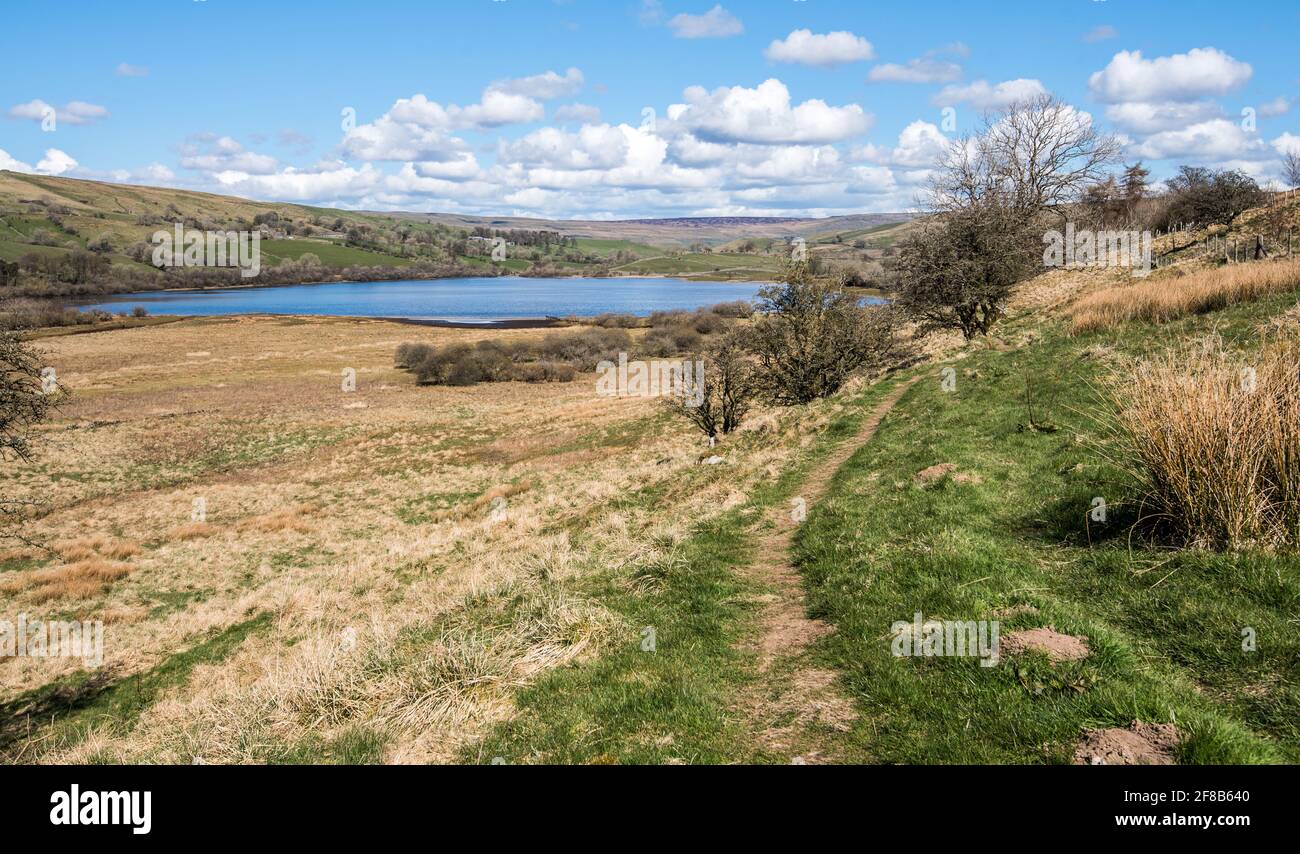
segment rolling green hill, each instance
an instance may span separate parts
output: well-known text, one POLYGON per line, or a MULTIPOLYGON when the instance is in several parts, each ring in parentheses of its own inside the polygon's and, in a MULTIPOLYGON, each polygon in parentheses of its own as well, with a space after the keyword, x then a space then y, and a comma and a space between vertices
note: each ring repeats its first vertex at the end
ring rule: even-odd
POLYGON ((423 278, 493 271, 501 274, 631 276, 642 275, 764 281, 772 279, 799 238, 828 270, 848 269, 870 276, 880 271, 880 252, 907 224, 905 215, 863 215, 818 219, 785 219, 720 217, 606 222, 474 217, 458 215, 351 211, 277 202, 262 202, 195 191, 128 185, 0 171, 0 260, 21 265, 18 277, 24 295, 69 295, 175 286, 211 286, 219 281, 175 282, 180 273, 170 273, 165 285, 152 262, 152 234, 180 222, 188 228, 206 230, 261 230, 263 282, 271 283, 362 276, 383 277, 383 270, 410 268, 412 276, 423 278), (490 258, 495 239, 507 240, 505 260, 490 258), (71 259, 77 252, 93 252, 93 264, 71 259))

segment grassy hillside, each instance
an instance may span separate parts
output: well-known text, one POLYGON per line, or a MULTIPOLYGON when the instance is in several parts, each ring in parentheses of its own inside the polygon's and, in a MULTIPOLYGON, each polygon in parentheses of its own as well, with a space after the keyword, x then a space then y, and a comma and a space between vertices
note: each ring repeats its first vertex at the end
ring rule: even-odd
POLYGON ((933 369, 869 447, 843 473, 830 500, 810 521, 798 545, 812 608, 839 629, 814 652, 818 661, 843 673, 847 690, 859 701, 862 720, 841 742, 845 758, 889 762, 1067 762, 1078 734, 1086 728, 1125 727, 1134 719, 1177 724, 1182 735, 1180 762, 1300 761, 1300 670, 1294 652, 1300 645, 1295 609, 1300 599, 1300 561, 1293 555, 1264 552, 1175 551, 1133 536, 1135 486, 1108 460, 1099 417, 1104 407, 1095 390, 1106 372, 1122 369, 1126 358, 1143 357, 1217 331, 1248 364, 1262 325, 1296 305, 1296 293, 1156 328, 1136 323, 1112 333, 1071 337, 1060 322, 1025 321, 1002 331, 1010 349, 981 349, 956 362, 956 391, 947 393, 933 369), (879 640, 894 620, 909 620, 917 610, 930 619, 1003 619, 1002 633, 1044 626, 1086 638, 1093 653, 1083 661, 1054 664, 1031 656, 1008 667, 982 668, 972 659, 898 659, 879 640), (918 473, 939 463, 955 468, 933 485, 917 482, 918 473), (1245 626, 1269 640, 1255 652, 1242 649, 1245 626), (1113 509, 1104 524, 1088 517, 1098 495, 1113 509))
POLYGON ((745 240, 786 242, 795 237, 810 239, 812 235, 836 231, 849 232, 907 220, 911 215, 902 213, 844 215, 819 219, 746 217, 713 217, 603 221, 547 220, 513 217, 485 217, 445 214, 400 213, 395 216, 466 228, 481 227, 555 230, 586 239, 621 241, 661 247, 683 248, 695 243, 717 246, 745 240))
MULTIPOLYGON (((436 265, 436 270, 414 270, 413 275, 450 275, 479 271, 541 275, 684 275, 696 278, 768 280, 776 271, 795 237, 833 229, 847 235, 882 227, 880 214, 819 220, 707 219, 624 222, 582 222, 348 211, 293 204, 261 202, 197 192, 0 172, 0 260, 23 263, 24 293, 77 294, 153 287, 156 271, 151 264, 151 235, 180 221, 190 228, 213 230, 262 230, 265 281, 301 281, 336 277, 349 268, 397 269, 436 265), (57 268, 79 251, 89 251, 106 263, 102 269, 74 274, 57 268), (309 254, 319 261, 319 274, 276 266, 296 262, 309 254), (506 239, 506 260, 491 260, 492 237, 506 239)), ((874 263, 869 252, 837 252, 818 245, 818 254, 846 269, 866 269, 874 263)), ((172 282, 169 286, 207 286, 209 282, 172 282)))

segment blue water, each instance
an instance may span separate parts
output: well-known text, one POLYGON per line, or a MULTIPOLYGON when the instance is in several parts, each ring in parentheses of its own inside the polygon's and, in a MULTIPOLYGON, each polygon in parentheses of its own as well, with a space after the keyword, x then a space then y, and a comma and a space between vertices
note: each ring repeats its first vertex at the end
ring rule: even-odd
POLYGON ((196 291, 147 292, 118 295, 88 307, 123 313, 138 305, 157 315, 221 315, 254 313, 411 318, 476 322, 552 316, 591 316, 608 313, 644 316, 656 310, 691 309, 733 300, 753 300, 761 283, 716 283, 657 278, 540 278, 500 277, 279 286, 196 291))

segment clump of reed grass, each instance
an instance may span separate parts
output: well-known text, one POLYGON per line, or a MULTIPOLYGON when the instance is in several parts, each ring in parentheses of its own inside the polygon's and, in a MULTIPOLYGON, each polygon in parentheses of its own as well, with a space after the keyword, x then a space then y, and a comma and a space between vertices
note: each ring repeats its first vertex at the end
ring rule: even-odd
POLYGON ((1251 358, 1228 352, 1217 339, 1174 350, 1139 363, 1111 378, 1104 391, 1114 412, 1109 427, 1121 452, 1112 460, 1133 475, 1141 487, 1140 506, 1142 522, 1182 545, 1209 548, 1300 548, 1300 338, 1293 333, 1274 336, 1251 358))
POLYGON ((1165 276, 1096 292, 1078 301, 1071 311, 1072 333, 1076 334, 1113 328, 1126 322, 1137 320, 1155 323, 1169 322, 1189 315, 1211 311, 1277 294, 1300 290, 1300 260, 1259 262, 1207 269, 1184 275, 1165 276))

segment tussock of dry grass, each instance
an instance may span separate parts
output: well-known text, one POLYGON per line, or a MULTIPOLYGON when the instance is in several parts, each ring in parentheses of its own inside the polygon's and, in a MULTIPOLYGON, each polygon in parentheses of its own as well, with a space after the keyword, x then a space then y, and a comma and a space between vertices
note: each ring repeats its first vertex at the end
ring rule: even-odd
POLYGON ((1132 320, 1161 323, 1198 313, 1216 310, 1235 304, 1300 289, 1300 260, 1257 262, 1207 269, 1186 275, 1165 276, 1136 284, 1106 289, 1082 298, 1071 310, 1073 334, 1111 328, 1132 320))
POLYGON ((205 522, 193 522, 170 529, 165 536, 170 541, 180 542, 209 537, 217 533, 217 527, 205 522))
POLYGON ((1143 485, 1143 516, 1183 543, 1206 547, 1300 547, 1300 338, 1291 336, 1272 339, 1251 364, 1226 352, 1213 340, 1200 347, 1170 352, 1138 365, 1128 374, 1117 374, 1106 389, 1116 414, 1114 427, 1125 451, 1121 462, 1143 485))
POLYGON ((471 506, 474 510, 479 510, 489 505, 498 498, 507 499, 523 493, 529 490, 531 484, 520 482, 522 483, 509 484, 493 487, 474 499, 471 506))
POLYGON ((241 531, 254 531, 262 533, 271 533, 288 530, 300 533, 308 533, 312 528, 302 517, 317 512, 317 508, 309 504, 303 504, 291 508, 248 518, 240 521, 236 528, 241 531))
POLYGON ((29 547, 19 547, 0 550, 0 562, 4 562, 37 558, 42 554, 39 550, 29 547))
POLYGON ((126 576, 131 571, 127 565, 106 560, 98 555, 60 566, 23 573, 17 577, 0 585, 0 591, 11 593, 25 592, 36 604, 58 599, 80 599, 98 595, 108 588, 109 584, 126 576))
POLYGON ((439 752, 453 750, 483 723, 509 713, 510 693, 544 670, 593 655, 620 630, 636 637, 619 619, 598 604, 543 583, 523 579, 469 597, 466 606, 492 604, 503 609, 498 619, 482 626, 456 612, 438 628, 416 621, 398 627, 379 622, 349 634, 319 628, 284 655, 245 664, 245 673, 234 674, 189 701, 165 701, 149 711, 131 744, 101 734, 91 738, 70 756, 109 756, 126 762, 141 758, 136 749, 162 761, 189 762, 194 756, 215 763, 263 762, 268 748, 286 733, 321 733, 359 724, 386 732, 407 743, 433 737, 439 752), (506 611, 511 602, 523 604, 506 611))
POLYGON ((112 538, 102 534, 96 534, 91 536, 55 542, 50 549, 67 562, 84 561, 99 556, 120 560, 135 556, 140 553, 140 546, 133 541, 112 538))
POLYGON ((107 625, 117 624, 126 625, 137 623, 148 617, 149 609, 142 606, 134 606, 132 607, 108 608, 99 612, 95 617, 107 625))

